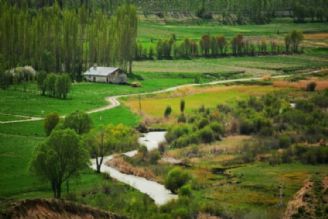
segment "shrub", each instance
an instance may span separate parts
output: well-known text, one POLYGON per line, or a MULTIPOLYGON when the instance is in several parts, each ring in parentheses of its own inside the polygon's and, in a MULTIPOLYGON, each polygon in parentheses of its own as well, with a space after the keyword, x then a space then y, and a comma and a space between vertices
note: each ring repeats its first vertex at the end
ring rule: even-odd
POLYGON ((181 114, 183 114, 185 109, 185 100, 181 100, 180 103, 180 110, 181 114))
POLYGON ((92 121, 89 115, 83 112, 75 111, 77 112, 72 113, 65 118, 64 123, 64 128, 69 128, 74 130, 79 134, 83 134, 89 132, 92 126, 92 121))
POLYGON ((213 122, 211 123, 210 123, 209 127, 212 129, 215 135, 216 140, 217 139, 220 139, 220 136, 224 134, 224 131, 222 126, 217 122, 213 122))
POLYGON ((139 153, 141 157, 144 158, 147 156, 148 152, 148 150, 146 146, 143 145, 139 147, 138 150, 138 155, 139 153))
POLYGON ((309 83, 308 83, 306 87, 306 91, 312 92, 316 90, 316 88, 317 84, 315 82, 311 82, 309 83))
POLYGON ((189 133, 190 133, 190 126, 186 124, 182 124, 180 125, 174 126, 169 129, 165 137, 166 137, 166 139, 169 143, 172 142, 180 137, 189 133))
POLYGON ((188 146, 190 144, 190 140, 188 136, 183 136, 179 138, 173 143, 173 147, 178 148, 180 148, 188 146))
POLYGON ((158 150, 154 150, 150 152, 149 155, 149 162, 152 164, 156 164, 159 159, 161 158, 160 153, 158 150))
POLYGON ((203 105, 197 110, 200 112, 205 112, 206 110, 204 105, 203 105))
POLYGON ((49 136, 54 128, 56 127, 59 122, 60 119, 58 114, 56 113, 51 113, 47 115, 44 121, 44 128, 47 136, 49 136))
POLYGON ((174 218, 185 219, 189 219, 190 217, 190 215, 188 209, 187 209, 184 207, 178 207, 180 208, 176 208, 172 210, 173 219, 174 218))
POLYGON ((194 83, 196 84, 200 84, 201 82, 201 80, 199 76, 196 76, 194 79, 194 83))
POLYGON ((171 115, 172 111, 172 110, 171 106, 167 106, 164 112, 164 117, 167 118, 171 115))
POLYGON ((175 193, 190 180, 190 178, 189 174, 178 167, 177 167, 169 171, 169 172, 165 180, 165 187, 174 193, 175 193))
POLYGON ((199 121, 198 126, 198 128, 201 129, 208 125, 209 123, 208 119, 204 118, 203 118, 199 121))
POLYGON ((244 134, 247 135, 251 134, 255 131, 254 128, 254 124, 249 119, 243 118, 240 121, 240 134, 244 134))
POLYGON ((166 143, 165 142, 161 142, 158 147, 158 149, 160 153, 160 154, 164 154, 166 146, 166 143))
POLYGON ((206 127, 204 128, 200 130, 199 130, 198 134, 199 138, 203 141, 201 142, 208 143, 213 142, 215 138, 214 139, 214 134, 212 129, 210 127, 206 127))
POLYGON ((179 196, 186 196, 190 197, 192 194, 192 189, 190 184, 187 184, 183 186, 179 189, 179 196))
POLYGON ((286 148, 290 146, 292 142, 291 138, 287 135, 282 135, 280 136, 279 137, 279 147, 282 148, 286 148))
POLYGON ((178 118, 178 122, 181 123, 185 123, 187 120, 184 114, 180 114, 178 118))

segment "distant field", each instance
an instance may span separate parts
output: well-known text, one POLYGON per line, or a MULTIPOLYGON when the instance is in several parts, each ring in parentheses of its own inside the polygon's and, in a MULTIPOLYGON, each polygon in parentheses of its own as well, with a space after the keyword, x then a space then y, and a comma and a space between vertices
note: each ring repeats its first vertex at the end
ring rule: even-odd
POLYGON ((284 36, 282 35, 293 30, 300 30, 307 33, 328 32, 328 28, 326 23, 309 23, 299 24, 293 23, 291 20, 286 22, 278 21, 269 24, 259 25, 221 25, 214 23, 187 24, 179 23, 165 24, 157 22, 157 23, 142 21, 139 22, 138 35, 138 41, 143 43, 143 44, 147 45, 159 39, 165 39, 169 38, 172 34, 176 35, 178 40, 182 40, 186 38, 195 39, 200 39, 201 35, 208 34, 215 36, 220 35, 230 38, 237 34, 241 33, 246 36, 262 36, 278 38, 284 36))
POLYGON ((251 57, 238 57, 216 58, 203 58, 188 60, 168 60, 146 61, 135 62, 134 64, 136 72, 165 72, 169 73, 176 72, 185 73, 189 72, 194 73, 219 73, 241 71, 246 71, 247 74, 256 75, 271 74, 282 73, 281 70, 286 69, 316 68, 326 66, 328 66, 328 57, 326 56, 305 55, 283 56, 273 56, 251 57))
MULTIPOLYGON (((146 97, 141 99, 141 106, 142 112, 146 115, 158 117, 163 117, 164 110, 167 106, 171 106, 173 111, 172 112, 173 115, 179 115, 180 100, 184 99, 186 104, 186 112, 189 112, 198 108, 203 105, 211 108, 223 103, 229 104, 233 104, 235 101, 243 99, 251 95, 259 95, 279 89, 274 88, 270 86, 212 86, 210 87, 190 87, 177 90, 173 92, 146 97)), ((138 112, 139 108, 139 100, 135 98, 131 98, 124 102, 133 112, 138 112)))

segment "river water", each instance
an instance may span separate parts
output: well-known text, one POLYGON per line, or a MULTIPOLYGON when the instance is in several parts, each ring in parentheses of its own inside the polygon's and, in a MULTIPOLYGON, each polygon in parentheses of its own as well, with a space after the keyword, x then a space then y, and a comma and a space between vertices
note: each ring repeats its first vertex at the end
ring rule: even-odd
MULTIPOLYGON (((112 154, 111 156, 104 157, 103 164, 101 168, 101 172, 110 174, 109 175, 113 178, 119 181, 129 185, 134 188, 147 195, 154 200, 155 204, 159 206, 167 203, 172 200, 179 198, 177 195, 171 193, 171 191, 167 190, 164 185, 158 183, 154 181, 148 180, 144 178, 132 175, 125 174, 118 171, 117 169, 104 165, 105 163, 113 158, 112 154)), ((141 145, 145 145, 149 151, 156 149, 161 142, 165 141, 165 132, 150 132, 145 134, 141 137, 138 140, 141 145)), ((123 153, 127 156, 132 157, 137 154, 137 150, 136 150, 123 153)), ((92 159, 92 168, 96 169, 95 159, 92 159)))

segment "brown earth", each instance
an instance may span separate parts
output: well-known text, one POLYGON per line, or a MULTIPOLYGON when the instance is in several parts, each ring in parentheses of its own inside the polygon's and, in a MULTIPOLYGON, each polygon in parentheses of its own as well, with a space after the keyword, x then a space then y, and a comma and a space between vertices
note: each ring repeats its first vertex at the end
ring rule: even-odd
POLYGON ((316 85, 316 90, 323 90, 328 89, 328 80, 323 80, 312 78, 314 79, 303 80, 297 81, 299 82, 280 81, 274 81, 273 84, 274 87, 288 88, 305 89, 306 89, 307 85, 312 82, 315 82, 317 86, 316 85))
POLYGON ((145 178, 149 180, 155 180, 155 174, 150 170, 146 168, 136 167, 132 165, 126 161, 121 157, 118 156, 106 162, 106 166, 107 165, 114 168, 123 173, 132 175, 145 178))
POLYGON ((297 217, 312 219, 317 218, 316 215, 316 208, 319 204, 320 207, 320 202, 327 203, 328 199, 328 176, 324 176, 322 180, 322 190, 321 192, 322 196, 320 199, 316 194, 315 196, 314 187, 314 183, 310 180, 305 181, 304 185, 303 186, 293 197, 288 203, 287 207, 284 214, 283 219, 291 219, 297 217), (302 212, 300 217, 299 213, 302 212))
POLYGON ((311 210, 308 205, 305 198, 311 191, 313 186, 313 182, 307 180, 304 184, 302 188, 294 195, 292 200, 288 202, 288 203, 283 219, 289 219, 293 218, 293 215, 297 213, 299 208, 305 208, 307 212, 310 212, 311 210))
POLYGON ((112 213, 89 207, 90 206, 80 205, 72 202, 60 200, 56 200, 50 199, 51 200, 41 199, 35 199, 33 200, 25 200, 11 204, 7 212, 1 215, 0 214, 0 218, 9 219, 33 219, 37 218, 52 219, 93 219, 97 218, 110 219, 123 219, 126 217, 119 216, 112 213))

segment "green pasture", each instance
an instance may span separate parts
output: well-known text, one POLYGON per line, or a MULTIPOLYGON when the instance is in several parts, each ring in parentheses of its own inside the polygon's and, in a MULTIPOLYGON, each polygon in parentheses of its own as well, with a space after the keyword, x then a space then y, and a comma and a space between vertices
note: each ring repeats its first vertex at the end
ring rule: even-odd
POLYGON ((229 72, 244 71, 249 74, 254 75, 272 74, 281 73, 281 70, 311 68, 318 68, 328 66, 328 58, 320 55, 315 55, 310 55, 301 55, 283 56, 285 55, 277 56, 245 57, 208 58, 200 58, 189 60, 168 60, 146 61, 135 62, 134 67, 136 72, 146 72, 161 73, 165 72, 192 73, 224 73, 229 72))
POLYGON ((246 36, 258 36, 279 38, 284 36, 284 34, 289 32, 292 30, 300 30, 306 33, 327 32, 328 30, 326 23, 305 23, 299 24, 295 23, 291 20, 285 21, 279 20, 269 24, 259 25, 223 25, 211 22, 206 23, 206 22, 190 24, 178 23, 166 23, 143 21, 139 21, 138 36, 138 41, 144 44, 151 44, 155 42, 159 39, 167 39, 174 34, 176 35, 178 41, 186 38, 195 39, 200 39, 202 35, 209 34, 213 36, 222 35, 228 38, 231 38, 237 34, 242 34, 246 36))

